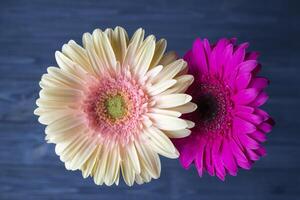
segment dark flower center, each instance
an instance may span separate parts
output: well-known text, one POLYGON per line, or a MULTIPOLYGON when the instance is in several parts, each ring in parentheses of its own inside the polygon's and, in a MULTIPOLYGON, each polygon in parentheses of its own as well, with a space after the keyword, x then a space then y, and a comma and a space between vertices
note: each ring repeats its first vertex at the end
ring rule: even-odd
POLYGON ((231 119, 230 114, 232 107, 230 97, 230 93, 229 88, 223 85, 220 81, 216 80, 209 80, 205 83, 199 83, 198 88, 194 91, 194 100, 198 107, 196 112, 197 122, 196 129, 203 133, 211 133, 208 135, 219 135, 214 133, 219 133, 223 132, 231 126, 231 119))
POLYGON ((209 94, 205 94, 199 97, 198 102, 197 101, 198 108, 197 110, 199 115, 199 119, 204 122, 209 122, 213 120, 217 114, 218 110, 218 104, 217 100, 212 94, 208 93, 209 94))

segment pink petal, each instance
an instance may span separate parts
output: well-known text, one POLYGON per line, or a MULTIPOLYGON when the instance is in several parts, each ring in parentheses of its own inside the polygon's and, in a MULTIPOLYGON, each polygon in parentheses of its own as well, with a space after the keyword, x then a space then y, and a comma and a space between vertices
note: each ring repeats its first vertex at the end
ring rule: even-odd
POLYGON ((257 90, 253 88, 248 88, 250 89, 245 89, 241 90, 236 94, 232 97, 233 101, 238 104, 241 105, 246 105, 253 101, 257 97, 258 93, 258 90, 257 90))
POLYGON ((196 39, 193 45, 192 50, 195 63, 200 70, 203 74, 207 74, 208 72, 207 59, 204 47, 202 42, 200 38, 196 39))
POLYGON ((239 134, 250 133, 256 131, 256 127, 251 123, 244 120, 238 117, 234 117, 233 122, 233 133, 239 135, 239 134))

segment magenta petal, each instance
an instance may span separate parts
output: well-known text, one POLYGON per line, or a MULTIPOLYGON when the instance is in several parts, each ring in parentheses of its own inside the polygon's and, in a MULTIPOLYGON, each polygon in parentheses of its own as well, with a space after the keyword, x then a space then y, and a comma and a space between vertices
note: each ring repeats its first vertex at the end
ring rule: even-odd
POLYGON ((180 162, 185 169, 188 169, 194 160, 197 152, 197 148, 195 144, 196 143, 189 143, 191 142, 191 138, 187 138, 187 140, 185 140, 190 142, 181 146, 180 147, 180 152, 181 150, 180 156, 179 158, 180 162))
POLYGON ((248 161, 245 155, 238 145, 237 145, 233 139, 230 141, 230 145, 234 156, 235 156, 236 160, 239 160, 243 162, 247 162, 248 161))
POLYGON ((256 150, 247 149, 248 156, 249 156, 252 161, 256 161, 259 160, 260 156, 254 151, 256 150))
POLYGON ((261 90, 267 87, 269 83, 269 80, 265 78, 261 77, 258 77, 254 78, 250 84, 250 87, 255 88, 259 90, 261 90))
POLYGON ((258 149, 260 146, 260 144, 255 140, 250 137, 246 134, 239 134, 238 136, 244 147, 245 146, 246 148, 253 149, 258 149))
POLYGON ((205 150, 204 154, 205 152, 204 156, 205 166, 208 173, 212 176, 214 176, 214 168, 212 164, 212 144, 210 143, 209 142, 206 146, 205 150))
POLYGON ((233 122, 233 130, 234 134, 238 134, 237 135, 246 133, 250 133, 256 131, 256 127, 253 124, 238 117, 234 117, 233 122))
POLYGON ((225 179, 226 172, 224 167, 221 161, 220 157, 221 157, 220 153, 220 149, 222 144, 222 141, 219 139, 218 139, 214 142, 212 152, 212 158, 214 165, 217 177, 224 181, 225 179))
POLYGON ((248 52, 250 53, 246 53, 245 60, 257 60, 259 56, 259 52, 248 52))
POLYGON ((239 75, 238 75, 235 81, 235 83, 237 90, 241 90, 247 88, 247 87, 249 84, 251 80, 251 73, 244 73, 239 75))
POLYGON ((269 133, 272 129, 272 125, 266 122, 263 123, 259 125, 259 129, 265 132, 265 133, 269 133))
POLYGON ((228 171, 230 175, 235 176, 237 173, 237 166, 234 159, 230 146, 227 140, 225 139, 223 143, 222 152, 222 160, 224 164, 224 165, 228 171))
POLYGON ((239 161, 238 164, 241 168, 249 170, 250 168, 251 170, 252 164, 249 160, 248 162, 243 162, 239 161))
POLYGON ((262 91, 263 92, 260 92, 256 99, 251 103, 252 106, 257 107, 261 106, 262 105, 267 101, 269 97, 266 92, 262 91))
POLYGON ((239 66, 239 73, 247 73, 251 72, 257 67, 258 63, 256 60, 249 60, 242 62, 239 66))
POLYGON ((258 108, 255 109, 255 114, 260 115, 263 119, 263 121, 265 121, 270 118, 269 114, 266 112, 258 108))
POLYGON ((266 156, 267 152, 266 154, 266 149, 263 147, 261 147, 258 149, 254 151, 261 156, 266 156))
POLYGON ((203 173, 203 167, 204 169, 203 163, 204 157, 203 159, 204 151, 206 149, 204 149, 206 145, 205 145, 204 141, 202 141, 204 142, 199 144, 199 148, 197 154, 196 153, 195 163, 199 176, 202 177, 203 173))
POLYGON ((262 117, 258 115, 253 114, 244 112, 237 112, 236 115, 245 120, 252 123, 257 125, 263 122, 263 117, 262 117))
POLYGON ((202 42, 201 39, 198 38, 194 43, 192 48, 193 56, 195 63, 200 70, 203 74, 207 74, 208 72, 207 59, 204 47, 202 42))
POLYGON ((211 46, 208 40, 206 39, 204 39, 203 43, 206 54, 209 59, 211 52, 211 46))
POLYGON ((233 54, 230 60, 230 61, 226 67, 224 71, 225 76, 230 78, 229 79, 230 81, 233 80, 235 80, 236 76, 236 75, 238 71, 237 69, 239 64, 243 62, 245 54, 245 46, 242 45, 241 44, 233 54))
POLYGON ((264 133, 260 131, 256 131, 252 133, 250 133, 251 137, 260 142, 265 142, 267 138, 265 134, 266 133, 264 133))
POLYGON ((235 101, 233 102, 235 102, 240 105, 246 105, 253 101, 257 97, 258 93, 258 90, 257 90, 253 88, 248 88, 250 89, 245 89, 241 90, 235 95, 231 98, 235 101))
POLYGON ((196 77, 198 77, 199 73, 200 75, 200 71, 199 69, 195 63, 195 61, 192 54, 193 54, 192 51, 193 50, 190 50, 185 54, 183 59, 188 63, 189 69, 188 67, 188 72, 196 77))
POLYGON ((240 112, 253 113, 255 109, 252 107, 241 105, 236 105, 235 110, 237 111, 235 112, 240 112))

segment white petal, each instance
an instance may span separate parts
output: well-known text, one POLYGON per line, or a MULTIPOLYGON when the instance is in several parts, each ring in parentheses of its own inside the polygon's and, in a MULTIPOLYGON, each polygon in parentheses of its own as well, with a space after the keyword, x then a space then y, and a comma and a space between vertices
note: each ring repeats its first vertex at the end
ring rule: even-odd
POLYGON ((111 69, 115 70, 116 64, 116 59, 115 55, 108 38, 106 34, 101 31, 100 29, 95 29, 97 30, 94 30, 92 35, 96 51, 99 57, 103 62, 107 69, 111 69))
POLYGON ((148 113, 148 116, 153 120, 155 125, 159 128, 163 130, 177 130, 184 129, 188 127, 188 125, 186 121, 179 118, 174 117, 165 115, 150 113, 148 113))
POLYGON ((169 108, 179 106, 187 103, 191 101, 192 97, 190 95, 184 94, 171 94, 167 95, 163 95, 155 96, 156 107, 161 108, 169 108))
POLYGON ((76 41, 70 40, 68 43, 68 44, 63 45, 62 52, 66 55, 73 61, 81 66, 86 69, 88 69, 90 65, 87 55, 86 50, 84 49, 75 42, 76 41))
POLYGON ((85 143, 86 144, 83 144, 81 148, 76 152, 76 154, 72 160, 70 164, 73 170, 80 169, 82 166, 89 158, 97 147, 98 146, 96 142, 96 140, 91 139, 87 139, 85 143))
POLYGON ((87 55, 89 59, 90 65, 91 63, 90 69, 91 73, 95 75, 101 75, 105 74, 103 72, 107 70, 107 69, 104 63, 103 62, 98 56, 96 52, 96 48, 94 44, 92 35, 89 33, 84 33, 82 38, 83 42, 83 46, 84 46, 87 52, 87 55))
POLYGON ((171 110, 167 110, 156 108, 151 108, 149 112, 151 113, 155 113, 159 114, 172 116, 176 117, 180 117, 181 115, 181 113, 176 111, 171 110))
POLYGON ((82 170, 82 174, 84 178, 86 178, 91 174, 94 167, 96 163, 97 159, 99 156, 99 154, 101 150, 101 146, 99 145, 97 145, 97 146, 94 150, 90 157, 89 158, 85 163, 83 166, 82 170))
POLYGON ((189 136, 191 134, 191 130, 187 129, 181 129, 183 130, 169 131, 164 131, 166 135, 170 138, 183 138, 189 136))
POLYGON ((163 68, 163 66, 161 65, 159 65, 155 67, 148 71, 145 76, 148 82, 152 83, 154 78, 155 77, 160 73, 163 68))
MULTIPOLYGON (((66 146, 68 144, 75 140, 79 135, 87 131, 85 124, 80 124, 71 128, 60 131, 52 132, 47 134, 46 137, 46 141, 47 139, 49 143, 53 143, 57 144, 56 149, 59 151, 57 152, 62 152, 60 150, 66 146)), ((56 153, 58 154, 60 153, 56 153)))
POLYGON ((135 144, 128 144, 128 145, 125 149, 126 152, 129 158, 129 160, 135 172, 136 173, 140 173, 141 169, 140 170, 140 165, 136 149, 134 145, 135 144))
MULTIPOLYGON (((157 153, 154 152, 149 148, 144 145, 142 145, 138 142, 135 142, 135 146, 137 150, 140 160, 141 164, 145 167, 146 171, 154 178, 158 178, 160 176, 161 168, 160 160, 157 154, 157 153)), ((143 172, 144 171, 140 172, 143 173, 143 172)))
POLYGON ((151 35, 147 37, 141 46, 138 50, 136 55, 133 67, 133 70, 138 77, 143 77, 146 73, 148 70, 152 59, 154 54, 155 46, 155 37, 152 35, 151 35))
POLYGON ((99 158, 95 171, 94 177, 94 181, 96 185, 101 185, 103 184, 106 170, 108 158, 109 152, 106 147, 102 147, 101 154, 100 152, 99 158))
POLYGON ((147 129, 144 134, 146 135, 149 143, 149 144, 154 151, 166 157, 171 158, 178 158, 179 154, 178 152, 171 141, 170 140, 163 132, 158 129, 154 127, 147 129))
POLYGON ((78 151, 84 144, 88 138, 82 134, 78 136, 76 140, 69 143, 61 152, 59 150, 58 152, 60 156, 61 161, 65 162, 70 161, 67 166, 69 167, 67 168, 71 170, 75 170, 76 169, 71 169, 70 163, 71 161, 74 157, 78 151))
POLYGON ((80 99, 82 95, 82 92, 74 89, 55 88, 54 88, 45 88, 47 89, 42 89, 39 94, 41 98, 44 98, 48 100, 61 101, 70 102, 74 102, 80 99))
POLYGON ((65 110, 59 110, 49 111, 42 114, 38 119, 38 121, 42 124, 48 125, 52 123, 57 120, 61 119, 61 118, 66 116, 67 115, 71 114, 71 111, 69 110, 63 109, 65 110))
POLYGON ((156 76, 154 80, 155 82, 162 81, 163 81, 174 78, 187 64, 182 58, 171 63, 164 67, 162 71, 156 76))
POLYGON ((127 34, 125 30, 121 27, 119 27, 117 26, 112 33, 111 38, 111 44, 115 54, 116 58, 116 60, 120 62, 120 63, 124 63, 123 62, 125 58, 127 49, 128 41, 127 34))
POLYGON ((70 129, 74 127, 76 127, 82 124, 83 124, 83 120, 79 117, 70 117, 69 115, 63 118, 58 121, 55 121, 46 127, 45 132, 47 134, 55 133, 58 132, 62 132, 70 129))
POLYGON ((162 58, 159 63, 160 64, 164 66, 165 66, 175 61, 176 59, 177 61, 178 56, 176 52, 172 51, 168 52, 162 57, 162 58))
POLYGON ((180 106, 171 108, 170 110, 179 112, 183 114, 190 113, 196 110, 197 109, 197 105, 196 104, 192 102, 189 102, 185 104, 180 106))
POLYGON ((166 49, 167 43, 168 42, 164 39, 159 40, 156 44, 155 49, 155 50, 150 66, 150 68, 157 66, 159 62, 163 56, 166 49))
POLYGON ((120 154, 119 149, 118 147, 114 147, 110 152, 108 158, 106 170, 105 177, 104 182, 105 180, 105 184, 109 186, 115 183, 118 173, 118 172, 120 169, 120 154))
POLYGON ((194 77, 191 75, 184 75, 180 76, 175 78, 175 79, 177 82, 174 86, 167 90, 162 93, 163 94, 181 93, 184 93, 193 82, 194 81, 194 77))
POLYGON ((47 70, 48 73, 50 74, 52 78, 65 84, 71 87, 81 88, 83 82, 75 76, 70 73, 63 71, 56 67, 48 67, 47 70))
POLYGON ((189 120, 185 120, 188 126, 187 128, 191 129, 192 128, 195 126, 195 123, 189 120))
POLYGON ((132 67, 134 64, 134 60, 137 52, 139 48, 142 43, 144 36, 144 30, 140 28, 134 34, 129 43, 128 50, 127 48, 126 55, 124 61, 123 66, 128 66, 132 67))
POLYGON ((129 155, 125 152, 123 152, 122 156, 121 169, 123 177, 124 180, 127 185, 132 186, 134 183, 135 174, 134 169, 131 164, 129 155))
POLYGON ((148 93, 152 96, 159 94, 171 87, 175 84, 176 84, 176 80, 172 79, 171 80, 163 81, 165 82, 160 82, 149 87, 148 89, 148 93))

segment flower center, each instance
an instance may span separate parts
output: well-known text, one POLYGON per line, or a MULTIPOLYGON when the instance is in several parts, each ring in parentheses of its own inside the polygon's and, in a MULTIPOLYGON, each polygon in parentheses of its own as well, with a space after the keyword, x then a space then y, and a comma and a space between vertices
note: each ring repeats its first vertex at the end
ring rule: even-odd
POLYGON ((98 80, 93 78, 88 84, 83 102, 82 110, 85 114, 89 127, 91 130, 92 135, 97 136, 96 138, 113 142, 117 142, 124 145, 138 137, 143 126, 143 116, 148 110, 148 96, 141 85, 133 79, 122 75, 115 77, 106 77, 98 80))
MULTIPOLYGON (((117 95, 110 96, 105 100, 104 104, 107 116, 112 120, 114 121, 122 118, 127 115, 128 110, 128 106, 127 108, 126 102, 124 98, 121 94, 115 94, 117 95)), ((97 105, 98 107, 98 104, 97 105)))
POLYGON ((217 135, 220 133, 225 132, 231 125, 231 112, 232 106, 230 98, 230 92, 229 88, 224 85, 219 81, 215 79, 209 79, 200 83, 197 89, 193 95, 198 107, 196 113, 198 120, 197 124, 196 129, 203 133, 207 133, 210 135, 217 135))
POLYGON ((197 103, 198 107, 198 111, 200 120, 204 122, 208 122, 214 119, 217 113, 218 109, 218 103, 216 99, 212 94, 208 93, 207 94, 203 94, 199 99, 197 103))

